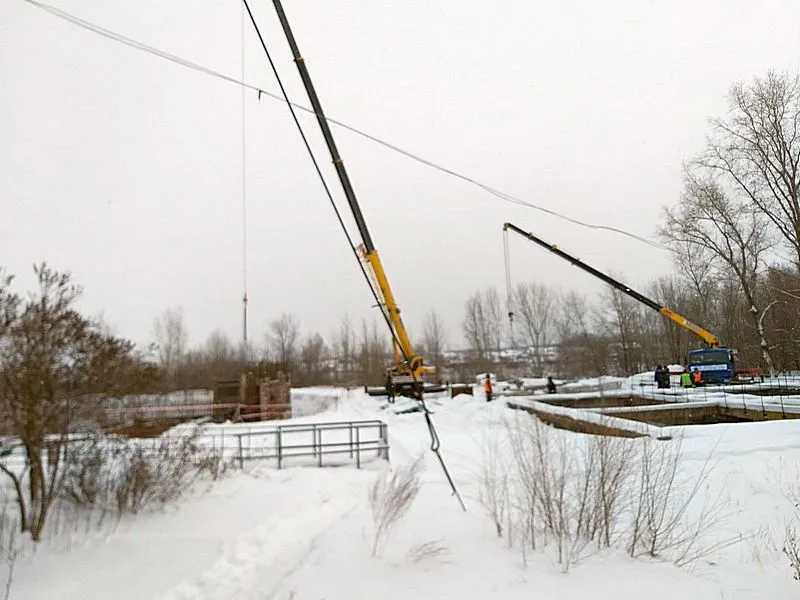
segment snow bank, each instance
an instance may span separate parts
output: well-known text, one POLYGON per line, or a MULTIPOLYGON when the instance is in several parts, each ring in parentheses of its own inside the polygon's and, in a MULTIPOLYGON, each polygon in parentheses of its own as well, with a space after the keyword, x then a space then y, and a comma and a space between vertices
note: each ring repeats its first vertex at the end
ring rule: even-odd
MULTIPOLYGON (((278 471, 269 464, 253 462, 216 483, 199 487, 188 501, 174 510, 122 521, 113 533, 59 550, 46 546, 16 564, 11 598, 46 600, 141 600, 217 600, 269 598, 277 600, 357 600, 425 598, 561 598, 567 600, 659 600, 724 598, 728 600, 786 600, 797 597, 799 583, 792 581, 780 551, 783 523, 793 507, 782 495, 779 481, 795 476, 800 457, 800 421, 696 426, 684 429, 681 469, 690 472, 700 469, 713 451, 714 469, 708 485, 726 489, 734 510, 733 522, 715 534, 722 540, 735 532, 758 535, 753 540, 723 549, 690 572, 656 561, 633 560, 616 551, 598 552, 564 576, 545 551, 533 554, 524 568, 517 550, 508 550, 479 505, 476 473, 482 460, 482 440, 504 431, 505 421, 525 414, 508 410, 502 400, 488 403, 480 396, 436 397, 429 402, 440 437, 442 455, 468 507, 463 513, 452 495, 435 456, 429 451, 430 437, 422 414, 395 414, 380 409, 381 403, 357 390, 342 392, 338 403, 320 415, 292 419, 289 423, 381 418, 388 423, 393 466, 404 464, 424 455, 423 490, 406 518, 393 530, 383 554, 370 559, 371 518, 366 494, 381 461, 361 470, 353 468, 320 469, 301 467, 278 471)), ((227 435, 243 431, 244 425, 215 425, 208 428, 227 435)))
POLYGON ((291 403, 292 417, 301 417, 319 414, 332 410, 338 405, 341 397, 341 392, 334 388, 291 388, 291 403))

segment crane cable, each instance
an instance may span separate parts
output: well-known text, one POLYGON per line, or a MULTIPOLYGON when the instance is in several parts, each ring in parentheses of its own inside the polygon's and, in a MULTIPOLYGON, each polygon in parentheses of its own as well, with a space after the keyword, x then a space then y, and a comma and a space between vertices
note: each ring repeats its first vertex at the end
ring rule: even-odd
POLYGON ((513 303, 513 293, 511 280, 510 261, 510 257, 508 237, 508 233, 507 229, 503 229, 503 236, 504 258, 505 273, 506 293, 507 314, 509 321, 509 335, 513 347, 513 319, 514 315, 512 303, 513 303))
MULTIPOLYGON (((249 360, 248 345, 248 324, 247 320, 248 294, 247 232, 247 206, 246 183, 247 179, 246 160, 246 103, 245 88, 241 86, 241 137, 242 145, 241 150, 242 170, 241 174, 242 180, 242 281, 243 290, 242 301, 243 305, 242 322, 242 356, 244 364, 249 360)), ((243 80, 245 76, 245 13, 243 7, 241 13, 241 76, 243 80)))
MULTIPOLYGON (((247 0, 242 1, 245 8, 279 86, 282 94, 307 151, 339 223, 371 292, 378 306, 383 307, 382 303, 361 260, 352 238, 345 224, 328 185, 295 112, 293 103, 289 99, 283 83, 247 0)), ((464 511, 466 508, 440 452, 441 442, 434 424, 430 416, 431 412, 420 395, 419 401, 423 410, 431 439, 430 448, 436 455, 453 492, 464 511)), ((406 360, 410 361, 411 357, 407 356, 399 341, 397 335, 385 310, 380 310, 394 340, 403 353, 406 360)))

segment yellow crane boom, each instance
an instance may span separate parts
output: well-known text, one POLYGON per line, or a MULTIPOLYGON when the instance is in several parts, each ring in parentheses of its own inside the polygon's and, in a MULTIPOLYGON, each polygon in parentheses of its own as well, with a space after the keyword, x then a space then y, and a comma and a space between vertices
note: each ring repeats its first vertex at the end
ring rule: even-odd
POLYGON ((385 271, 373 242, 355 194, 308 71, 280 2, 273 0, 276 11, 310 101, 353 216, 362 239, 362 243, 357 250, 368 277, 373 293, 378 302, 391 333, 395 362, 394 368, 388 372, 393 389, 400 393, 409 392, 413 396, 421 398, 423 387, 423 375, 434 370, 424 365, 423 357, 414 352, 408 333, 400 315, 400 310, 393 294, 385 271))

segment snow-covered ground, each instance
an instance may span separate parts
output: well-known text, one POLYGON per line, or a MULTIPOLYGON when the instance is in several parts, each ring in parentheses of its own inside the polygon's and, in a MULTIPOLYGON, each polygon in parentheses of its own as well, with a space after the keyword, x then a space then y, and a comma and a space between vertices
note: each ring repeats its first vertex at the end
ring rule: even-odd
MULTIPOLYGON (((249 461, 217 481, 201 483, 177 506, 167 511, 127 518, 110 530, 98 531, 65 547, 49 542, 16 562, 10 599, 41 600, 240 600, 257 599, 336 600, 431 598, 522 598, 682 600, 778 600, 800 597, 800 582, 793 581, 781 549, 786 521, 794 511, 780 484, 796 477, 800 456, 800 421, 685 427, 681 469, 691 473, 701 467, 713 450, 714 466, 707 485, 724 492, 730 517, 713 535, 722 540, 740 534, 749 539, 724 548, 686 570, 665 561, 632 559, 620 549, 594 553, 563 574, 550 550, 538 550, 523 563, 520 551, 495 536, 495 526, 478 503, 478 478, 485 439, 505 431, 503 422, 526 414, 508 409, 501 397, 488 404, 478 388, 473 396, 435 396, 427 400, 441 439, 442 454, 468 507, 463 513, 429 447, 430 438, 422 413, 399 414, 359 390, 337 392, 339 400, 323 413, 279 423, 383 419, 388 425, 392 469, 409 464, 422 453, 425 458, 421 493, 407 515, 394 529, 381 554, 371 558, 371 515, 366 493, 386 463, 375 459, 359 469, 350 464, 331 468, 300 466, 278 470, 273 461, 249 461)), ((216 437, 243 431, 243 425, 214 425, 207 430, 216 437)), ((578 441, 582 434, 565 433, 578 441)))

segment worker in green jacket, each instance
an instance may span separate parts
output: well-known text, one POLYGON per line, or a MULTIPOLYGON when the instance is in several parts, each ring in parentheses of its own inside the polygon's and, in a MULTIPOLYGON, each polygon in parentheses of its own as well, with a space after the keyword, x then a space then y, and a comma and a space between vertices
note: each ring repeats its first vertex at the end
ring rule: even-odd
POLYGON ((690 374, 687 370, 684 370, 682 374, 680 379, 682 387, 687 388, 693 387, 693 385, 690 374))

